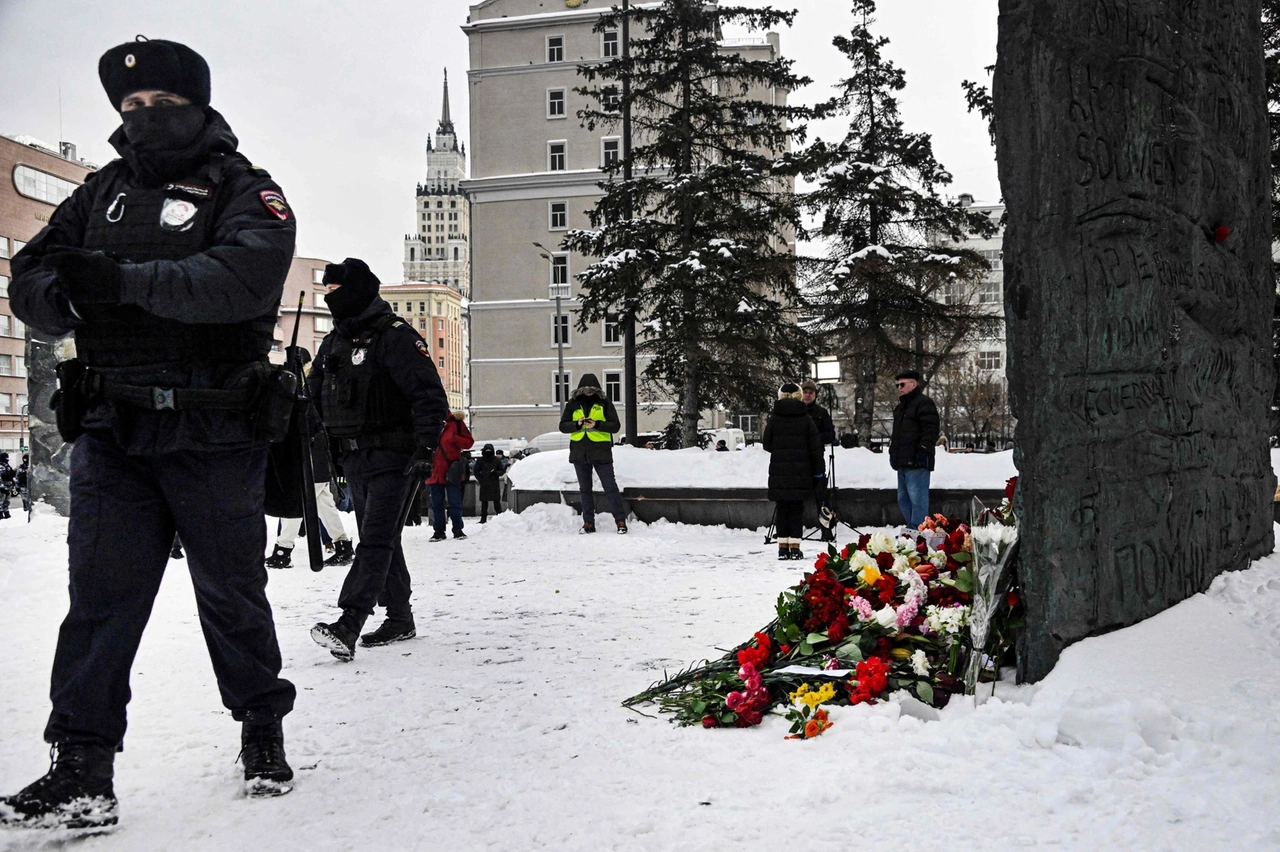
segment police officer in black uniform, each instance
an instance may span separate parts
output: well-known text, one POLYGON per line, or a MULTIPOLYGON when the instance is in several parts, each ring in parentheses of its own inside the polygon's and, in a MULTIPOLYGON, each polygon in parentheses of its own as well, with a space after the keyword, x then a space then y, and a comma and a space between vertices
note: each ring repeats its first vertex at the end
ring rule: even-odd
POLYGON ((10 509, 10 498, 17 493, 17 473, 10 465, 8 453, 0 452, 0 519, 7 519, 11 518, 10 509))
POLYGON ((67 439, 77 436, 70 460, 69 611, 61 626, 52 672, 52 710, 44 735, 56 752, 49 773, 14 796, 0 798, 0 822, 31 826, 103 826, 116 822, 112 760, 125 735, 130 670, 177 532, 186 546, 199 616, 223 702, 241 726, 245 787, 252 796, 288 792, 292 773, 285 759, 281 719, 294 706, 295 686, 279 677, 281 661, 266 585, 263 503, 267 449, 255 411, 270 368, 267 357, 295 242, 295 221, 278 185, 237 152, 237 140, 224 118, 210 107, 210 77, 207 62, 184 44, 139 38, 104 53, 98 74, 123 123, 109 140, 122 157, 95 173, 56 210, 49 223, 12 261, 11 301, 16 316, 47 334, 75 333, 78 361, 60 366, 59 427, 67 439))
POLYGON ((341 264, 328 264, 322 277, 329 290, 325 300, 337 323, 318 350, 308 383, 351 491, 359 536, 354 560, 337 599, 343 615, 333 623, 319 623, 310 631, 313 639, 340 660, 349 661, 354 657, 357 636, 366 648, 414 638, 416 631, 410 603, 410 578, 401 545, 405 509, 414 485, 431 472, 432 458, 450 405, 426 343, 412 327, 398 318, 378 294, 380 282, 362 260, 349 258, 341 264), (360 631, 376 605, 386 606, 386 620, 375 630, 360 637, 360 631))

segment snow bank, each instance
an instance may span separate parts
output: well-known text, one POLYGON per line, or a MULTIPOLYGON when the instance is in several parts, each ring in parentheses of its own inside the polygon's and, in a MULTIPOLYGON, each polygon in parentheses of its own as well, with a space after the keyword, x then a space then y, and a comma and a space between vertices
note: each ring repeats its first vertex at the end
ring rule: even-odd
MULTIPOLYGON (((658 451, 619 446, 614 447, 615 470, 620 487, 725 488, 765 488, 770 455, 756 444, 742 451, 722 452, 693 448, 674 451, 658 451)), ((1016 475, 1011 451, 989 454, 939 453, 931 482, 932 488, 981 489, 1002 489, 1008 478, 1016 475)), ((896 473, 889 466, 888 455, 863 448, 846 449, 836 448, 835 483, 839 488, 897 489, 896 473)), ((525 490, 577 490, 577 481, 573 467, 568 461, 568 450, 538 453, 517 462, 508 472, 514 488, 525 490)))
MULTIPOLYGON (((337 663, 306 636, 314 621, 332 617, 344 571, 271 571, 269 588, 288 677, 298 685, 297 709, 285 720, 288 754, 298 776, 294 792, 275 800, 245 800, 238 792, 238 727, 219 703, 183 561, 171 563, 134 668, 129 735, 115 766, 122 825, 76 845, 85 850, 424 849, 649 852, 769 848, 848 849, 1275 850, 1280 841, 1280 557, 1217 579, 1211 590, 1141 624, 1073 645, 1044 683, 1032 687, 1000 683, 995 699, 956 701, 930 723, 898 703, 831 709, 833 728, 815 741, 790 742, 781 717, 749 730, 684 729, 622 709, 619 702, 669 671, 736 644, 770 619, 776 595, 804 569, 777 561, 756 533, 671 524, 635 525, 630 535, 579 536, 569 507, 549 505, 467 526, 468 540, 428 544, 425 527, 405 531, 419 639, 358 653, 353 664, 337 663)), ((42 510, 31 523, 0 521, 0 643, 7 651, 0 698, 0 792, 12 792, 40 775, 49 766, 41 734, 48 709, 48 671, 66 601, 66 521, 42 510)), ((43 836, 0 832, 0 849, 33 850, 62 845, 43 836)))

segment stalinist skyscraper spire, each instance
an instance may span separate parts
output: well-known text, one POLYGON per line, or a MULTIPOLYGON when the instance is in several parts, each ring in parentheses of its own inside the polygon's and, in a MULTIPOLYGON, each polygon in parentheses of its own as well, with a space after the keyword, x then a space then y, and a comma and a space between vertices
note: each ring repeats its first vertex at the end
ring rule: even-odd
POLYGON ((469 295, 469 207, 466 195, 458 186, 466 177, 466 146, 459 143, 451 115, 447 75, 445 71, 441 115, 434 137, 428 139, 426 150, 427 166, 425 180, 417 186, 417 233, 405 237, 404 276, 406 281, 438 282, 458 290, 465 297, 469 295))

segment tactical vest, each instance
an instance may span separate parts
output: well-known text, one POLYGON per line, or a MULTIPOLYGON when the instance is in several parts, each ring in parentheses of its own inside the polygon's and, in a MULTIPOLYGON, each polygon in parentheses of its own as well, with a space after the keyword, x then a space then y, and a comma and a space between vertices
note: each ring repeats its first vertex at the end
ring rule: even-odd
MULTIPOLYGON (((202 167, 191 177, 152 188, 139 187, 120 177, 128 173, 125 166, 107 167, 94 183, 98 185, 92 210, 86 223, 83 249, 101 251, 123 264, 181 260, 210 248, 224 203, 220 203, 223 165, 219 156, 215 165, 202 167)), ((158 317, 134 305, 75 305, 86 324, 75 332, 77 356, 90 367, 117 368, 177 363, 228 364, 252 362, 266 358, 274 339, 275 314, 235 324, 189 324, 158 317)))
MULTIPOLYGON (((572 415, 572 419, 575 423, 585 417, 599 423, 605 419, 604 407, 597 402, 591 406, 589 414, 585 413, 581 403, 572 415)), ((570 441, 581 441, 585 437, 591 441, 600 443, 607 442, 612 443, 612 435, 602 431, 593 430, 588 432, 580 431, 572 433, 570 437, 570 441)))
POLYGON ((377 361, 376 348, 382 333, 401 321, 393 316, 387 316, 373 323, 353 340, 334 330, 324 364, 323 399, 324 424, 329 435, 338 439, 354 439, 378 436, 397 440, 383 441, 378 445, 411 450, 414 446, 411 404, 393 381, 385 367, 377 361))

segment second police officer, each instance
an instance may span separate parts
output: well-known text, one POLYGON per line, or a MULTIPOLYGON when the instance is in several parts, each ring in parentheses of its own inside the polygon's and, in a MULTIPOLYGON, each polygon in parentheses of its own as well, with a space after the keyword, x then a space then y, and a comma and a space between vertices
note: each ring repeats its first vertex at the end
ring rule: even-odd
POLYGON ((95 827, 117 822, 112 761, 125 736, 130 670, 178 532, 187 550, 197 609, 223 703, 242 724, 242 753, 247 792, 253 795, 287 793, 293 775, 284 754, 281 718, 293 708, 295 688, 279 676, 282 661, 266 592, 264 501, 268 442, 274 432, 253 415, 270 369, 267 358, 295 242, 295 221, 278 185, 237 151, 238 140, 222 116, 210 107, 210 71, 204 59, 183 44, 139 39, 108 50, 99 61, 99 77, 123 124, 109 140, 122 157, 99 170, 57 208, 49 223, 12 261, 11 300, 15 315, 48 335, 75 334, 77 359, 60 365, 59 431, 75 444, 70 456, 69 611, 59 631, 51 678, 52 709, 43 735, 55 754, 49 772, 16 795, 0 798, 0 822, 35 827, 95 827))
POLYGON ((428 348, 418 332, 397 317, 379 294, 380 282, 363 260, 348 258, 343 263, 327 265, 322 279, 329 291, 325 298, 336 325, 320 346, 308 383, 351 492, 359 537, 354 559, 337 600, 343 614, 334 622, 316 624, 311 637, 340 660, 350 661, 354 656, 357 638, 366 648, 409 639, 417 635, 410 602, 410 578, 401 544, 406 506, 415 486, 431 471, 433 455, 450 405, 428 348), (386 620, 375 630, 361 637, 360 632, 376 605, 386 606, 386 620))

